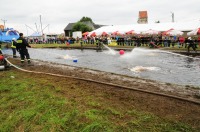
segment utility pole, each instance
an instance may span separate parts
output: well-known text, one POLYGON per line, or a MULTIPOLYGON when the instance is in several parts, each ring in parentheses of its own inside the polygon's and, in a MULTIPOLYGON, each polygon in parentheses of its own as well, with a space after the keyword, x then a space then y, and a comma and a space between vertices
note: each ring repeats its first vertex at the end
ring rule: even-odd
POLYGON ((40 18, 41 30, 42 35, 43 35, 43 31, 42 24, 41 16, 40 14, 40 18))
POLYGON ((36 22, 35 24, 37 33, 39 33, 36 22))
POLYGON ((5 24, 5 22, 8 20, 0 19, 3 21, 4 25, 4 29, 6 29, 5 24))
POLYGON ((174 12, 171 12, 172 16, 172 22, 174 22, 174 12))

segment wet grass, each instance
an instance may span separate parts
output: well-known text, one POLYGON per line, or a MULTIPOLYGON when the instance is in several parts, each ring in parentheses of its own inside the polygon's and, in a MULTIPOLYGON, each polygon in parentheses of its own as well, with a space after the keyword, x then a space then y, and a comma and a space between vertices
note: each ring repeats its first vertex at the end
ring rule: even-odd
MULTIPOLYGON (((112 105, 103 97, 103 101, 92 94, 88 96, 88 92, 83 89, 87 89, 78 85, 73 86, 65 83, 67 80, 58 79, 53 77, 23 73, 13 70, 1 71, 0 74, 1 81, 0 86, 0 132, 6 132, 13 131, 17 132, 22 131, 50 131, 55 132, 53 131, 86 132, 106 132, 104 131, 113 132, 137 131, 144 132, 156 132, 160 131, 187 132, 196 131, 191 126, 175 121, 164 119, 155 115, 135 109, 120 108, 120 102, 117 106, 112 105)), ((97 93, 103 96, 104 93, 97 93)))

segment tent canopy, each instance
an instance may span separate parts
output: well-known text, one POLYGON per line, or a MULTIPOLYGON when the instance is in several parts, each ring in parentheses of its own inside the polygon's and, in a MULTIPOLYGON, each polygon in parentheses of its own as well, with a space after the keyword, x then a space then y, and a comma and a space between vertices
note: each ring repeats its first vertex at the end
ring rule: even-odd
POLYGON ((89 32, 85 32, 81 35, 85 36, 89 34, 89 32))
POLYGON ((171 29, 169 30, 164 32, 161 34, 165 35, 178 36, 183 35, 183 32, 179 30, 171 29))
POLYGON ((188 36, 199 35, 200 35, 200 28, 196 28, 198 29, 195 29, 187 33, 188 36))
POLYGON ((129 31, 133 30, 138 33, 146 31, 150 29, 155 30, 162 32, 166 31, 173 28, 173 29, 181 31, 193 31, 191 30, 198 28, 196 27, 200 27, 200 25, 199 21, 191 21, 187 22, 177 22, 171 23, 173 22, 167 23, 158 23, 144 24, 140 24, 124 25, 118 25, 108 26, 104 26, 95 30, 91 31, 94 32, 97 34, 102 34, 104 32, 111 34, 117 31, 119 32, 123 32, 125 33, 129 31))
POLYGON ((141 33, 143 34, 152 35, 156 35, 160 34, 160 31, 150 29, 141 33))

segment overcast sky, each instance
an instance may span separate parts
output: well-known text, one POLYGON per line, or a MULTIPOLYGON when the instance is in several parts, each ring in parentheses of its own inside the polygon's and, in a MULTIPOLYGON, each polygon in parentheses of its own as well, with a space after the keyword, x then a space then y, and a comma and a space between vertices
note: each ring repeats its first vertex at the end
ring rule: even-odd
MULTIPOLYGON (((0 6, 0 19, 6 20, 5 26, 10 28, 12 27, 19 31, 29 35, 36 31, 36 24, 38 29, 41 29, 40 24, 40 20, 39 16, 41 15, 42 21, 42 26, 44 30, 44 33, 63 33, 64 28, 66 27, 68 23, 75 22, 79 21, 83 16, 90 17, 94 23, 98 24, 107 25, 120 25, 135 24, 137 23, 139 11, 144 11, 145 9, 148 13, 148 19, 149 23, 153 23, 159 20, 161 23, 170 22, 172 21, 172 11, 175 17, 175 22, 198 20, 200 21, 200 0, 56 0, 2 0, 0 6)), ((0 20, 0 25, 4 24, 2 20, 0 20)))

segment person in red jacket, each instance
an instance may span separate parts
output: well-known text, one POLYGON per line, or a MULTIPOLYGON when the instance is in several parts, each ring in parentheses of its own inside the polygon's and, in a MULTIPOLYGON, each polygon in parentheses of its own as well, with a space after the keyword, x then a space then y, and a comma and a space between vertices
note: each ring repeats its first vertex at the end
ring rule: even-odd
POLYGON ((180 38, 179 36, 179 41, 182 48, 185 41, 185 38, 181 36, 180 38))

